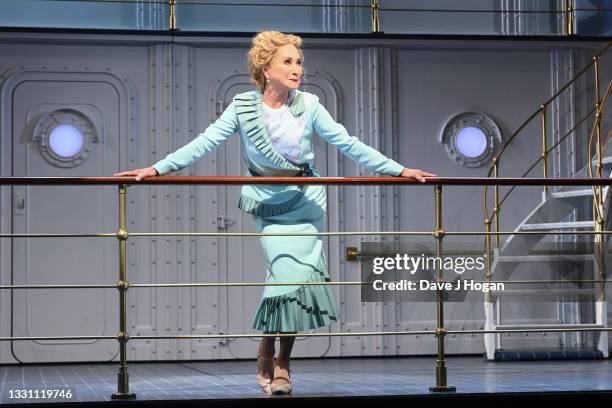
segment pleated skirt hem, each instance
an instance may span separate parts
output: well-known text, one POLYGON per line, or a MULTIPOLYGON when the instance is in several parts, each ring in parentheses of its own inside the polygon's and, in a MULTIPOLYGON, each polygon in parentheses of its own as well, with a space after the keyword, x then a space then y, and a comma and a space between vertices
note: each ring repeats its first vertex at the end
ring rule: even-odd
MULTIPOLYGON (((274 333, 295 332, 315 329, 319 327, 327 326, 335 322, 339 321, 340 317, 336 307, 336 302, 331 285, 302 285, 297 290, 279 296, 262 298, 262 299, 253 319, 253 329, 274 333)), ((321 262, 316 270, 312 273, 311 278, 306 282, 331 282, 327 275, 324 262, 321 262)))

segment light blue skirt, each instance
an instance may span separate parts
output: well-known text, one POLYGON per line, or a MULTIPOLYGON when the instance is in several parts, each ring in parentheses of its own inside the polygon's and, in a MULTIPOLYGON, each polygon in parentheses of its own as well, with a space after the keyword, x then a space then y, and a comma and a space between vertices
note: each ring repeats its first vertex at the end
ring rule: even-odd
MULTIPOLYGON (((254 316, 252 325, 254 329, 272 333, 304 331, 328 325, 340 319, 332 285, 280 285, 278 286, 266 286, 259 306, 254 316)), ((323 247, 323 242, 320 236, 265 236, 260 238, 266 260, 267 269, 266 282, 284 283, 299 282, 330 282, 323 247)), ((326 191, 324 186, 309 185, 305 187, 303 197, 287 212, 271 216, 253 216, 256 231, 266 233, 292 232, 305 233, 325 232, 326 191)))

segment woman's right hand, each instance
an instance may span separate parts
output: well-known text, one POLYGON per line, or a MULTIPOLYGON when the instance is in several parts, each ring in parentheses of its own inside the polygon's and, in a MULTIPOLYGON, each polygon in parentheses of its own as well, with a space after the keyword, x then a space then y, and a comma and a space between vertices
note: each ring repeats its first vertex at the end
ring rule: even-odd
POLYGON ((135 169, 131 171, 127 171, 113 174, 115 176, 135 176, 136 182, 147 177, 159 176, 157 170, 153 167, 143 168, 135 169))

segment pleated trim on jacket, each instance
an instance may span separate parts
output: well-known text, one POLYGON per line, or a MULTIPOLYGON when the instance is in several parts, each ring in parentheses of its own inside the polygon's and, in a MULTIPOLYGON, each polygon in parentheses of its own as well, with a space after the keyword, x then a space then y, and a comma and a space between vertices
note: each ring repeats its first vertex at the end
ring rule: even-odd
POLYGON ((288 200, 284 202, 276 204, 270 204, 261 202, 242 195, 241 194, 238 200, 237 207, 247 213, 263 217, 272 216, 289 212, 300 200, 305 194, 301 191, 296 191, 296 194, 294 195, 288 200))
MULTIPOLYGON (((303 169, 295 165, 284 157, 273 145, 263 121, 262 95, 258 90, 237 95, 234 99, 237 118, 240 126, 254 146, 259 150, 273 163, 281 169, 300 171, 303 169)), ((241 194, 237 206, 244 212, 260 216, 272 216, 288 212, 303 196, 303 189, 301 185, 299 190, 287 201, 281 203, 271 204, 258 201, 241 194)), ((294 91, 291 96, 293 97, 288 107, 294 116, 299 116, 305 112, 305 105, 303 96, 300 92, 294 91)))
MULTIPOLYGON (((274 146, 269 136, 263 120, 262 98, 261 93, 256 91, 246 93, 237 95, 234 99, 237 118, 241 128, 256 148, 260 151, 277 166, 281 168, 299 171, 301 168, 293 164, 282 155, 274 146)), ((304 112, 305 108, 302 93, 296 92, 289 107, 290 111, 296 116, 300 115, 304 112)))

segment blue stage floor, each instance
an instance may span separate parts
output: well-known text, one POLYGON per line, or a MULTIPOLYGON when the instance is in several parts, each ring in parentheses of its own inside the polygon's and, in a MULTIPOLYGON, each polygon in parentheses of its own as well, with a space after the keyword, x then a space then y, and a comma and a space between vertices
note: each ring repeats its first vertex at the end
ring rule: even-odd
MULTIPOLYGON (((407 357, 403 358, 381 358, 305 359, 292 361, 292 376, 294 390, 291 396, 268 396, 261 393, 256 382, 254 361, 139 363, 129 363, 130 391, 136 393, 138 402, 175 400, 210 403, 214 400, 232 400, 234 406, 242 400, 258 400, 271 398, 364 397, 417 396, 426 397, 440 395, 429 391, 429 387, 435 383, 435 357, 407 357)), ((477 394, 488 397, 505 394, 591 393, 597 391, 612 392, 612 364, 610 360, 503 362, 487 362, 481 357, 451 357, 447 359, 448 383, 457 387, 456 396, 477 394)), ((116 391, 118 364, 55 364, 16 366, 0 366, 1 404, 65 402, 97 402, 110 401, 112 393, 116 391), (63 389, 71 387, 75 396, 71 400, 9 399, 9 391, 17 389, 63 389)))

